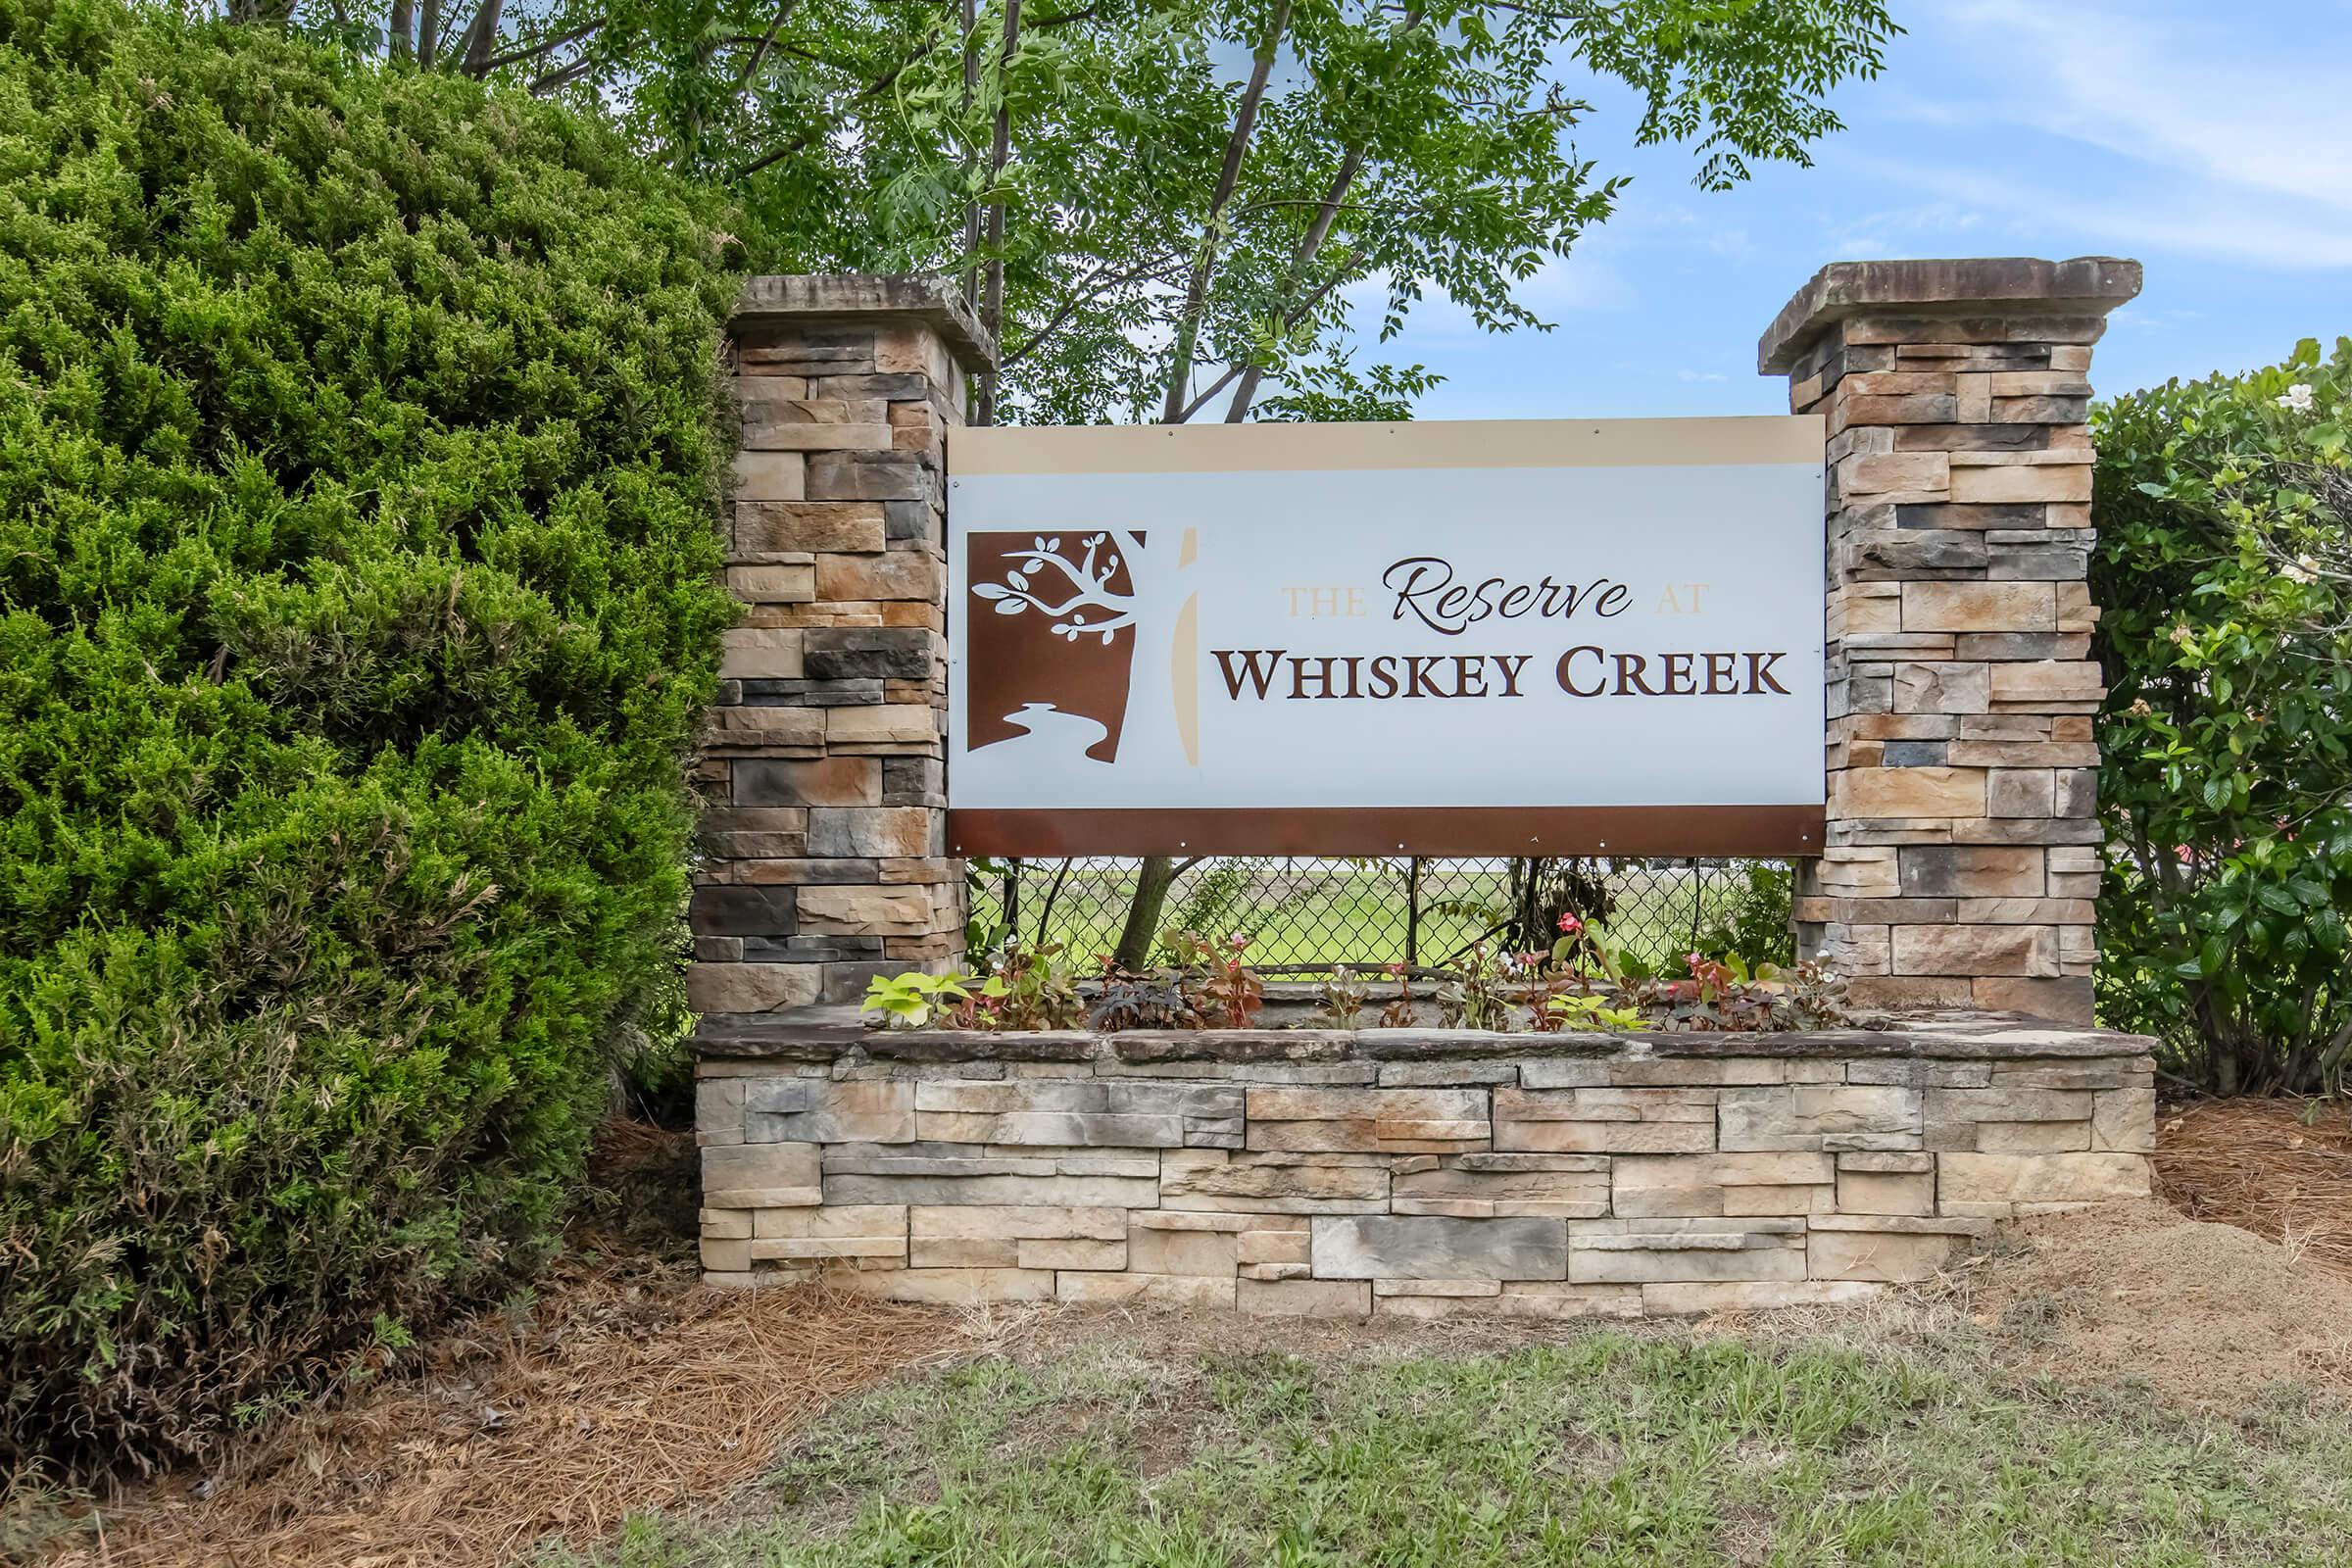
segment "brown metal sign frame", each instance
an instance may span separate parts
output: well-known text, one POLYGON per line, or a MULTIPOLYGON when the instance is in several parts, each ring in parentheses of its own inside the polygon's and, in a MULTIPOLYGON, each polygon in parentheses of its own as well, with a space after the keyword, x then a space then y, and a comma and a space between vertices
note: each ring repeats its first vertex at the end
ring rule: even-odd
POLYGON ((1825 808, 1800 805, 1709 807, 1377 808, 950 810, 947 823, 948 853, 966 856, 1038 857, 1198 855, 1339 857, 1396 855, 1464 858, 1520 855, 1809 857, 1822 853, 1825 808))

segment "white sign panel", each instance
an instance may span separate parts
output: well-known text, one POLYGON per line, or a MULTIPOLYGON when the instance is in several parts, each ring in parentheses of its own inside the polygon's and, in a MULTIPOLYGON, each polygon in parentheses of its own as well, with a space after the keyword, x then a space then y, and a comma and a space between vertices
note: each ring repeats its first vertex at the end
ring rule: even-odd
POLYGON ((956 430, 949 450, 950 838, 960 853, 1794 853, 1816 851, 1824 788, 1823 434, 1815 416, 1714 419, 956 430))

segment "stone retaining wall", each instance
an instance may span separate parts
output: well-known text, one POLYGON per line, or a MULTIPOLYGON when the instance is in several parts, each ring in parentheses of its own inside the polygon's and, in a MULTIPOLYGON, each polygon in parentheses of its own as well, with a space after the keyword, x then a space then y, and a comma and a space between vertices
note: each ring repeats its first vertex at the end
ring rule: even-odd
POLYGON ((705 1278, 721 1286, 797 1282, 824 1273, 853 1288, 900 1299, 1144 1302, 1293 1314, 1637 1316, 1845 1300, 1936 1273, 2000 1217, 2147 1193, 2154 1105, 2148 1040, 1976 1016, 1931 1019, 1885 1030, 1762 1037, 1488 1035, 1427 1031, 866 1035, 852 1028, 770 1024, 705 1036, 698 1071, 705 1278))

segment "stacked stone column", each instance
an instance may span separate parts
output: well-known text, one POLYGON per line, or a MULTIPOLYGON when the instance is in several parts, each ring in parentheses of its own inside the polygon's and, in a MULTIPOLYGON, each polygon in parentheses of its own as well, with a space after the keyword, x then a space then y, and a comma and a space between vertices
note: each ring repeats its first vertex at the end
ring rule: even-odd
POLYGON ((727 637, 719 693, 697 776, 709 803, 692 914, 696 950, 690 1003, 704 1014, 743 1015, 857 999, 872 974, 943 967, 960 955, 964 916, 961 866, 945 856, 945 440, 963 418, 965 374, 991 364, 993 349, 957 294, 927 278, 783 276, 753 279, 732 325, 731 346, 742 425, 725 576, 746 613, 727 637))
POLYGON ((1975 1006, 2088 1023, 2099 858, 2093 715, 2104 693, 2088 642, 2096 615, 2085 582, 2090 531, 2089 363, 2108 312, 2139 291, 2138 263, 2092 257, 2060 263, 2023 259, 1838 264, 1824 269, 1783 311, 1758 347, 1761 370, 1789 375, 1791 411, 1824 416, 1828 480, 1828 820, 1822 856, 1799 870, 1799 947, 1848 974, 1857 1003, 1899 1007, 1975 1006))

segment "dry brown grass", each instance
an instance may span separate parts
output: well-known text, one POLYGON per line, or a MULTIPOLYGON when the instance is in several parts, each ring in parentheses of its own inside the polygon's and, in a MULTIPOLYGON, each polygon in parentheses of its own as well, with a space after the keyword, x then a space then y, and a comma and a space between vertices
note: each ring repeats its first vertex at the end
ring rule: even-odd
POLYGON ((2233 1225, 2279 1244, 2292 1255, 2352 1276, 2352 1121, 2343 1102, 2250 1099, 2202 1102, 2168 1111, 2161 1118, 2156 1165, 2160 1195, 2191 1217, 2233 1225))

